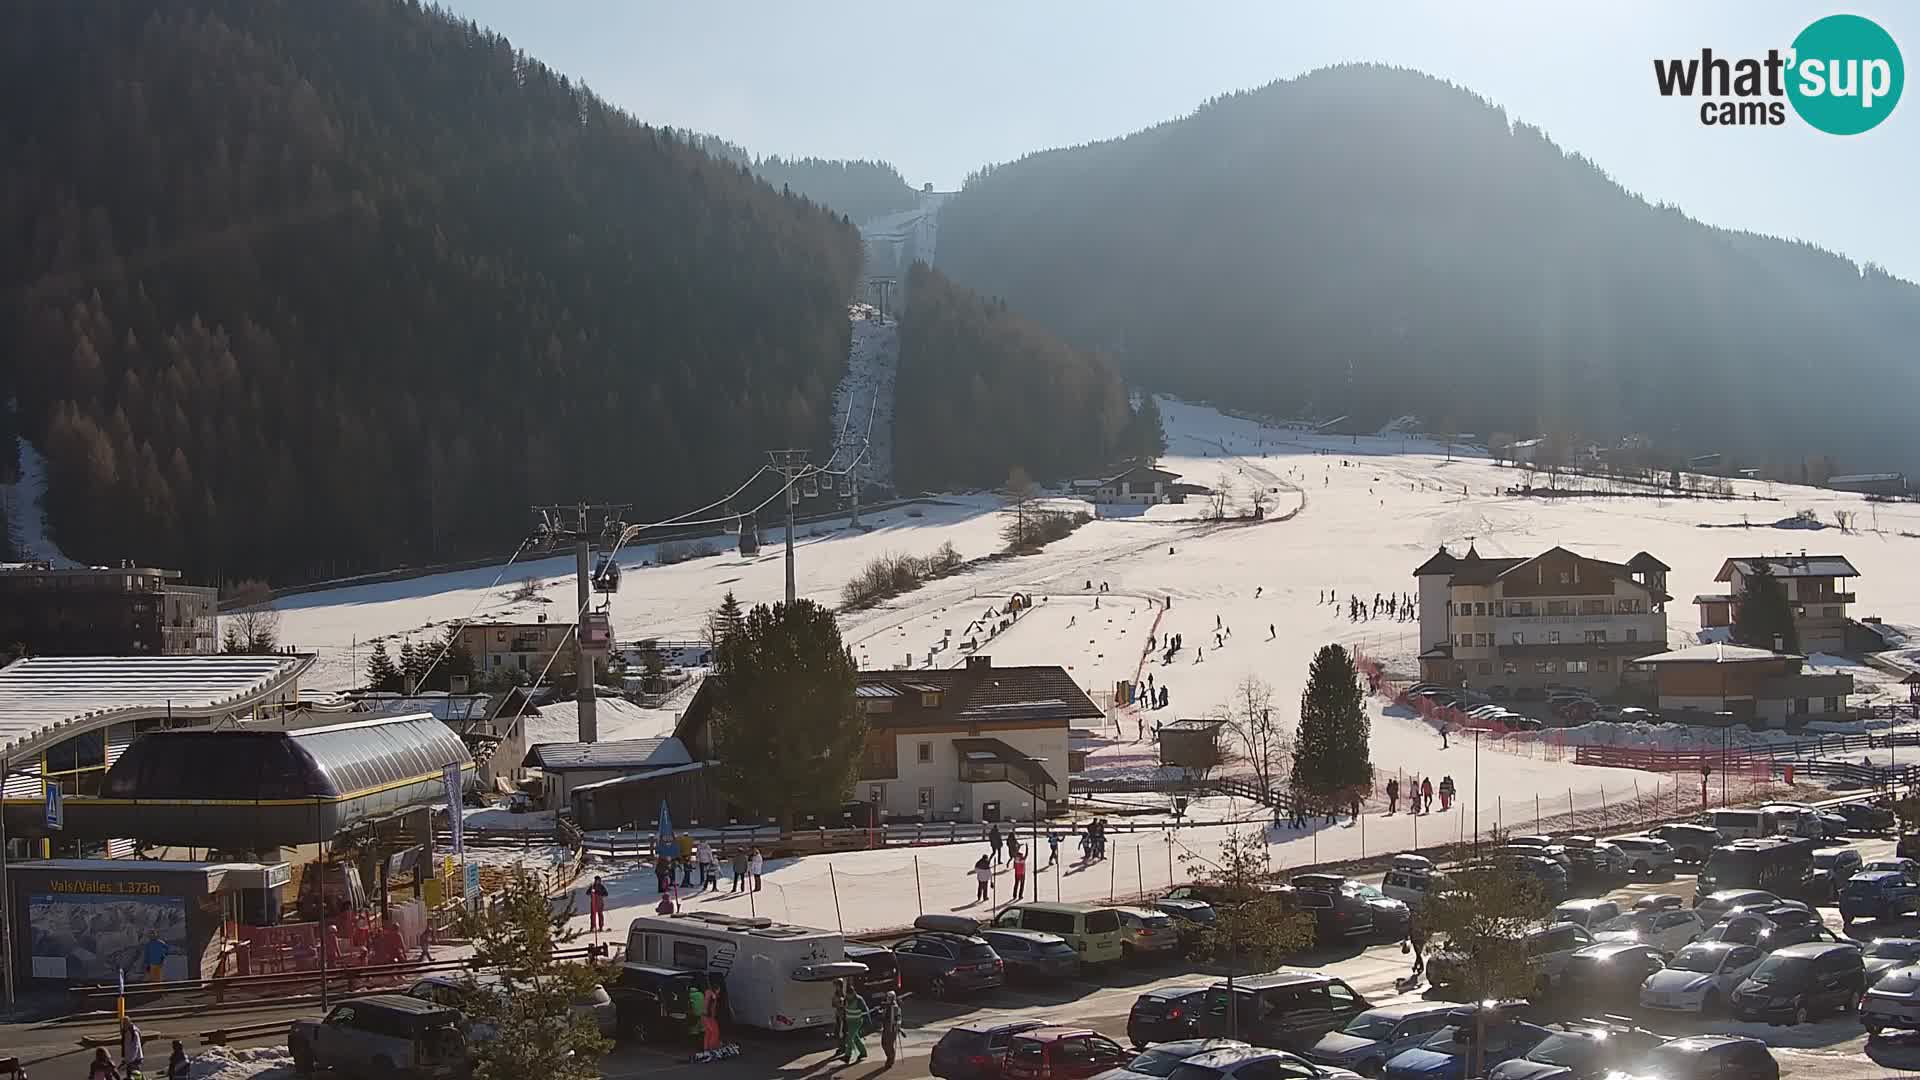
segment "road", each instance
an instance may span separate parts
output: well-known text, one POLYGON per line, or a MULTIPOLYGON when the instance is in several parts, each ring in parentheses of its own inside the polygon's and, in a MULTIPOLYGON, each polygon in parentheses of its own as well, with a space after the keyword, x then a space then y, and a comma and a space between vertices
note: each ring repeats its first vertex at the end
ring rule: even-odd
MULTIPOLYGON (((831 1076, 856 1080, 883 1074, 889 1080, 927 1079, 930 1049, 950 1025, 965 1021, 1042 1018, 1091 1027, 1116 1037, 1124 1035, 1126 1015, 1136 995, 1152 987, 1209 984, 1218 977, 1182 961, 1156 966, 1125 967, 1051 987, 1008 987, 977 999, 947 1002, 907 998, 900 1060, 886 1070, 876 1038, 869 1038, 870 1059, 850 1067, 833 1061, 824 1036, 747 1036, 739 1058, 704 1064, 686 1063, 683 1052, 624 1043, 603 1061, 602 1075, 611 1078, 701 1076, 719 1080, 831 1076)), ((1869 1047, 1857 1020, 1850 1013, 1791 1029, 1721 1020, 1691 1022, 1664 1017, 1645 1019, 1646 1026, 1670 1035, 1709 1031, 1755 1035, 1770 1043, 1784 1078, 1792 1080, 1869 1080, 1920 1076, 1920 1038, 1885 1038, 1869 1047)), ((81 1035, 108 1035, 107 1025, 0 1025, 0 1056, 17 1053, 40 1076, 82 1075, 87 1054, 77 1043, 81 1035)), ((1409 999, 1393 986, 1409 963, 1397 944, 1378 943, 1305 957, 1300 965, 1335 973, 1373 1004, 1409 999)), ((146 1023, 151 1054, 164 1055, 165 1040, 178 1037, 197 1049, 202 1030, 315 1014, 313 1007, 268 1007, 242 1014, 146 1023)), ((1632 883, 1609 895, 1624 901, 1666 891, 1692 898, 1692 875, 1683 873, 1670 881, 1632 883)), ((1920 921, 1909 919, 1887 927, 1861 922, 1853 929, 1855 938, 1920 935, 1920 921)), ((1892 856, 1891 840, 1855 841, 1866 861, 1892 856)), ((1836 932, 1844 932, 1834 908, 1820 910, 1836 932)), ((236 1040, 235 1045, 271 1045, 283 1039, 236 1040)), ((285 1071, 275 1071, 262 1080, 280 1080, 285 1071)))

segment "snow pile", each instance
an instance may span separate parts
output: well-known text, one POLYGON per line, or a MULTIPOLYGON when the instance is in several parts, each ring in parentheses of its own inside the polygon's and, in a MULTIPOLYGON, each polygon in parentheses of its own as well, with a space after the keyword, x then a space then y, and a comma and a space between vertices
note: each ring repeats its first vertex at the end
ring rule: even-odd
POLYGON ((192 1080, 289 1080, 295 1076, 293 1060, 287 1046, 276 1046, 237 1048, 216 1046, 190 1058, 192 1080))
POLYGON ((5 508, 4 518, 13 531, 20 558, 26 561, 47 561, 57 568, 73 568, 81 565, 66 557, 48 535, 42 500, 46 485, 45 460, 26 439, 18 439, 19 481, 12 484, 0 483, 0 506, 5 508))

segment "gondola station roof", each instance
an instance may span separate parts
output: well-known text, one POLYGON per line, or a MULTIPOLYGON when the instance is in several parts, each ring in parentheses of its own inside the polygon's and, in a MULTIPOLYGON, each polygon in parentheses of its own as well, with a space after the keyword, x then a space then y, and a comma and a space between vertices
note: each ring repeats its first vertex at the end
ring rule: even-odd
POLYGON ((256 705, 294 695, 298 678, 314 661, 310 654, 279 654, 263 656, 37 657, 18 660, 0 669, 0 751, 13 756, 120 721, 172 716, 178 719, 207 719, 245 712, 256 705))

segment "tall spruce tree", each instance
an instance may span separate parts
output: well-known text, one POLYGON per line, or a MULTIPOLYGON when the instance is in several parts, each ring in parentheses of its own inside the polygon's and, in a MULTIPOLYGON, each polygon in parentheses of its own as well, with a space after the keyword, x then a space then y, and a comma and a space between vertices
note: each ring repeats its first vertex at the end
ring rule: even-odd
POLYGON ((724 635, 716 648, 715 676, 718 695, 712 723, 718 768, 716 784, 734 804, 792 822, 801 812, 837 808, 850 792, 864 746, 866 723, 854 710, 855 665, 843 644, 831 611, 804 598, 792 604, 758 605, 745 615, 738 630, 724 635))
POLYGON ((1364 705, 1358 673, 1350 655, 1338 644, 1323 645, 1311 663, 1307 686, 1302 695, 1291 782, 1295 791, 1325 801, 1371 782, 1373 770, 1370 760, 1370 719, 1364 705))
POLYGON ((709 643, 717 647, 727 636, 740 628, 743 621, 742 609, 732 590, 728 590, 720 604, 708 618, 707 635, 709 643))
POLYGON ((372 654, 367 665, 368 688, 376 692, 387 691, 399 691, 402 687, 402 674, 390 655, 384 641, 375 643, 372 654))
POLYGON ((1763 561, 1754 561, 1751 572, 1745 575, 1732 628, 1732 640, 1743 645, 1798 654, 1800 646, 1791 606, 1782 583, 1772 572, 1770 564, 1763 561))

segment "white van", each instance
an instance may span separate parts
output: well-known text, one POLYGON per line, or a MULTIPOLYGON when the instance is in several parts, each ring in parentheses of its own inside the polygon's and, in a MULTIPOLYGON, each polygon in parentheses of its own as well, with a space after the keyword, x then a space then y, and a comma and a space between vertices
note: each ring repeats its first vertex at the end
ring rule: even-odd
POLYGON ((1759 810, 1738 810, 1722 809, 1708 812, 1697 819, 1699 823, 1714 828, 1726 839, 1760 838, 1773 835, 1780 829, 1776 815, 1770 812, 1759 810))
POLYGON ((779 1032, 834 1025, 833 980, 862 973, 864 966, 846 961, 843 936, 838 932, 777 923, 764 917, 746 918, 699 911, 668 916, 644 915, 631 921, 625 961, 675 969, 713 972, 724 977, 723 1004, 734 1022, 779 1032))

